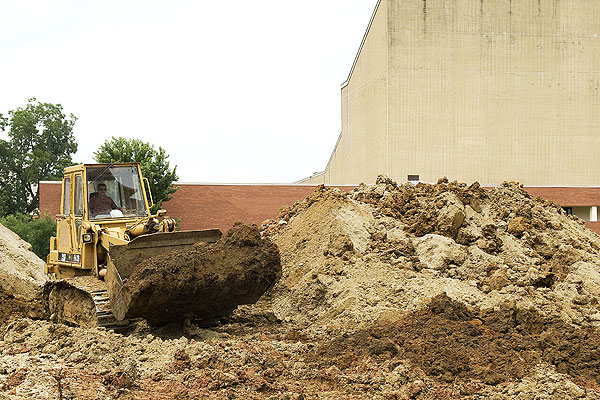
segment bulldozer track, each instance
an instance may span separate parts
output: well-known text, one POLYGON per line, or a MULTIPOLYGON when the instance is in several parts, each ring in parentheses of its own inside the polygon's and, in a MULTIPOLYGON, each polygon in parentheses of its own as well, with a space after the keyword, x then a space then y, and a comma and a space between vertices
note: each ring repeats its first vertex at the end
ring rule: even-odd
MULTIPOLYGON (((51 282, 48 292, 55 289, 60 290, 76 290, 83 294, 92 300, 95 314, 95 319, 97 322, 97 326, 103 327, 107 329, 118 331, 127 329, 131 324, 129 320, 117 321, 112 312, 107 288, 105 283, 97 278, 89 276, 82 276, 84 277, 69 278, 51 282)), ((66 322, 77 325, 81 325, 78 321, 74 321, 68 319, 60 322, 66 322)), ((88 307, 89 305, 82 302, 81 307, 88 307)))

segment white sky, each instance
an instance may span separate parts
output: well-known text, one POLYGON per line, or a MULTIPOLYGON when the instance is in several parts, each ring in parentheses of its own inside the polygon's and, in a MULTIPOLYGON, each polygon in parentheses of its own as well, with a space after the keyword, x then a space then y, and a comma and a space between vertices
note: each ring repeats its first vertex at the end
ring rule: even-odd
POLYGON ((1 58, 0 113, 26 106, 28 97, 36 97, 39 101, 62 104, 65 112, 76 115, 75 135, 79 146, 74 162, 93 162, 93 152, 113 136, 139 139, 165 149, 182 182, 276 183, 293 182, 324 169, 340 132, 340 86, 346 80, 377 0, 231 0, 227 1, 187 0, 98 0, 16 1, 0 0, 0 50, 1 58))

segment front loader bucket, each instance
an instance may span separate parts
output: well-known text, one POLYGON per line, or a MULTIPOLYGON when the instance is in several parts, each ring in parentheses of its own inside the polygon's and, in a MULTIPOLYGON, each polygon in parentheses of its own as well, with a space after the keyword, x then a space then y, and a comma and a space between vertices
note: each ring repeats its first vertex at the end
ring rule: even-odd
MULTIPOLYGON (((255 303, 281 276, 281 265, 279 252, 276 245, 266 238, 261 238, 258 228, 254 225, 236 224, 215 243, 211 243, 218 235, 204 236, 204 243, 188 244, 177 244, 167 245, 166 238, 174 243, 185 234, 153 235, 135 240, 124 246, 113 246, 110 250, 107 280, 113 313, 117 320, 144 317, 150 325, 158 326, 186 318, 205 321, 213 321, 229 314, 239 305, 255 303)), ((197 235, 192 235, 191 243, 198 239, 197 235)))
POLYGON ((144 315, 136 315, 135 310, 130 310, 128 305, 122 297, 122 291, 123 285, 131 275, 140 269, 148 266, 144 261, 149 258, 177 250, 189 248, 198 243, 202 242, 215 243, 223 234, 217 229, 210 230, 158 233, 139 236, 125 245, 110 245, 109 258, 107 269, 107 274, 105 279, 108 287, 108 291, 113 313, 118 320, 140 317, 144 315))

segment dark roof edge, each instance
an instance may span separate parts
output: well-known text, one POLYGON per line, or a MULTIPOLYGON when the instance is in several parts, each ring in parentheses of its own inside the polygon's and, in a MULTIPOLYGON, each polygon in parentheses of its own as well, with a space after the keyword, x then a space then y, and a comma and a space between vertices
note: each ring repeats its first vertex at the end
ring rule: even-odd
POLYGON ((381 0, 378 0, 374 10, 371 17, 368 25, 362 40, 356 55, 350 71, 347 78, 345 82, 343 82, 341 86, 342 88, 346 86, 348 84, 357 62, 365 42, 373 22, 375 16, 381 2, 381 0))
POLYGON ((316 172, 310 176, 305 178, 303 178, 295 182, 296 183, 301 183, 307 180, 324 174, 328 169, 331 163, 333 156, 335 153, 337 149, 339 143, 341 139, 342 135, 343 132, 340 132, 340 133, 337 140, 333 150, 331 153, 330 157, 326 166, 324 170, 319 172, 316 172))

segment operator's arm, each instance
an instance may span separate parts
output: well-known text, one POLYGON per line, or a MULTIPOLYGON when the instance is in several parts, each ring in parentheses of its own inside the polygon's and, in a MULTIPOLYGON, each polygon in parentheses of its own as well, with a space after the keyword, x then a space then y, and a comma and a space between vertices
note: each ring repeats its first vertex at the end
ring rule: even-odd
POLYGON ((125 209, 125 208, 120 207, 117 205, 116 204, 113 199, 109 197, 111 204, 111 208, 112 210, 117 209, 124 213, 125 209))

